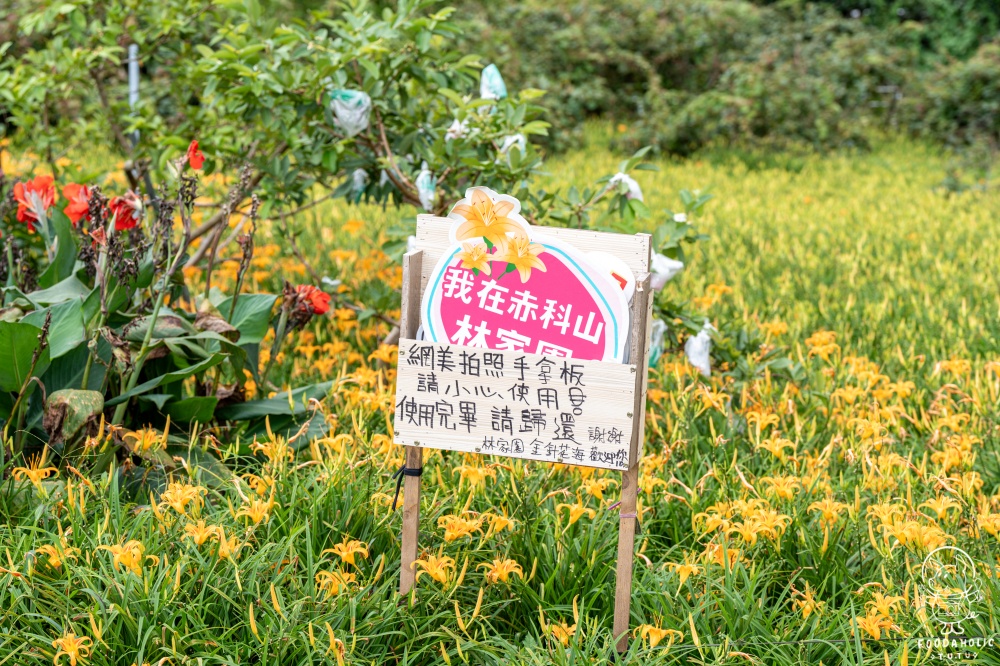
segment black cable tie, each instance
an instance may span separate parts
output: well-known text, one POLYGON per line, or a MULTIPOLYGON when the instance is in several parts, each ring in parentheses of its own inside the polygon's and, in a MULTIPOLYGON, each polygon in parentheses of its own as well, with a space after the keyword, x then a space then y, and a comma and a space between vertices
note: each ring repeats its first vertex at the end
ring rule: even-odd
POLYGON ((403 478, 403 476, 418 477, 422 475, 423 467, 415 468, 408 468, 404 463, 392 476, 392 478, 396 479, 396 487, 391 511, 395 511, 397 504, 403 478))

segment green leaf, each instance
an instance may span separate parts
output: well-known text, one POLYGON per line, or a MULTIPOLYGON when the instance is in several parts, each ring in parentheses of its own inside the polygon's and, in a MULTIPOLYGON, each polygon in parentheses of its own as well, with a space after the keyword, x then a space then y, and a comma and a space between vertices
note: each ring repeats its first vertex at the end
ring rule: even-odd
POLYGON ((40 328, 44 323, 47 313, 51 312, 52 316, 49 335, 49 356, 53 360, 65 355, 86 341, 86 329, 84 323, 82 301, 78 299, 73 299, 59 304, 35 311, 25 316, 21 321, 40 328))
POLYGON ((50 443, 64 443, 73 439, 88 422, 99 418, 104 406, 104 396, 100 391, 69 389, 55 391, 49 395, 45 408, 46 413, 45 422, 45 427, 50 439, 50 443))
POLYGON ((213 418, 218 398, 197 396, 184 399, 178 401, 168 402, 162 411, 174 421, 184 423, 198 422, 202 424, 210 422, 213 418))
POLYGON ((260 343, 267 333, 271 319, 271 312, 278 296, 269 294, 247 294, 239 296, 231 317, 229 316, 232 299, 228 298, 219 304, 218 309, 221 314, 234 327, 240 331, 240 345, 260 343))
POLYGON ((168 402, 178 397, 174 395, 166 393, 150 393, 138 397, 139 402, 149 402, 156 406, 157 409, 162 411, 168 402))
MULTIPOLYGON (((16 392, 21 390, 31 371, 32 358, 39 345, 40 328, 23 322, 0 322, 0 391, 16 392)), ((40 354, 35 369, 36 376, 41 375, 47 368, 50 362, 48 349, 40 354)))
POLYGON ((107 401, 106 406, 111 407, 139 395, 145 394, 157 387, 179 381, 200 373, 217 365, 226 359, 227 355, 218 352, 200 362, 179 370, 163 374, 136 386, 131 390, 107 401))
POLYGON ((218 410, 217 416, 221 419, 230 420, 243 420, 267 416, 304 414, 306 410, 303 403, 313 398, 322 399, 328 394, 334 382, 330 381, 301 388, 291 391, 291 402, 287 391, 278 394, 271 398, 229 405, 218 410))
POLYGON ((14 404, 14 398, 10 392, 0 391, 0 427, 9 418, 14 404))
POLYGON ((100 390, 103 385, 105 375, 112 356, 110 344, 101 336, 97 342, 97 351, 100 361, 95 359, 91 366, 87 387, 82 386, 83 375, 90 352, 86 344, 80 345, 68 353, 53 360, 45 373, 39 376, 47 391, 53 391, 61 389, 84 388, 91 390, 100 390))
POLYGON ((48 267, 39 277, 38 284, 43 287, 51 287, 71 276, 76 263, 77 255, 77 247, 72 230, 72 224, 67 216, 58 209, 54 209, 50 219, 55 231, 54 238, 57 250, 55 257, 48 267))
POLYGON ((91 291, 87 286, 74 276, 70 276, 48 288, 31 292, 27 296, 32 302, 40 306, 46 306, 64 302, 71 299, 82 299, 87 297, 91 291))
MULTIPOLYGON (((196 329, 183 318, 174 314, 161 312, 157 317, 152 333, 151 340, 179 337, 195 333, 196 329)), ((134 320, 134 325, 130 327, 124 339, 133 342, 142 342, 149 331, 151 316, 146 316, 134 320)))

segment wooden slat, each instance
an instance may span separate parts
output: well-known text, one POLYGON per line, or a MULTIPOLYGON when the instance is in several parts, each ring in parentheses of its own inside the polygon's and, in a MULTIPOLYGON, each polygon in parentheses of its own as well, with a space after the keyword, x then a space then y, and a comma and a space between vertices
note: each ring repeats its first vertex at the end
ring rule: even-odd
MULTIPOLYGON (((420 503, 420 476, 404 476, 404 501, 401 551, 400 594, 404 595, 409 593, 415 583, 415 573, 413 566, 418 550, 420 503)), ((403 266, 402 301, 404 309, 401 313, 400 330, 403 337, 414 338, 420 324, 419 311, 422 291, 420 277, 424 255, 419 249, 403 256, 403 266)), ((414 469, 422 469, 422 449, 418 447, 406 447, 405 462, 406 467, 414 469)))
MULTIPOLYGON (((637 277, 641 274, 649 271, 650 259, 651 237, 647 234, 626 235, 585 230, 550 227, 537 227, 539 232, 572 245, 581 252, 602 251, 613 255, 623 260, 637 277)), ((416 235, 416 248, 424 251, 421 275, 421 285, 425 286, 440 257, 449 246, 448 232, 453 220, 446 218, 429 215, 418 215, 416 235)))
POLYGON ((637 276, 636 293, 632 303, 632 333, 630 359, 637 369, 635 387, 635 419, 630 448, 630 467, 622 475, 618 550, 617 554, 615 603, 613 633, 618 637, 617 648, 619 652, 627 651, 630 625, 630 610, 633 572, 635 531, 637 523, 637 483, 644 436, 644 420, 648 373, 647 369, 652 317, 652 307, 655 295, 651 288, 649 273, 637 276))

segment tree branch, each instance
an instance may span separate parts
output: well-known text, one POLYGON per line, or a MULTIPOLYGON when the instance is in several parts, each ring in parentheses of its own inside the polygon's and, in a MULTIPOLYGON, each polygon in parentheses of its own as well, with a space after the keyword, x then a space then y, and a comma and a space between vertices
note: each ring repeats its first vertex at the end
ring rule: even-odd
POLYGON ((123 150, 126 154, 131 152, 132 147, 121 128, 115 120, 103 81, 97 70, 93 69, 88 71, 95 83, 101 105, 112 132, 123 150))

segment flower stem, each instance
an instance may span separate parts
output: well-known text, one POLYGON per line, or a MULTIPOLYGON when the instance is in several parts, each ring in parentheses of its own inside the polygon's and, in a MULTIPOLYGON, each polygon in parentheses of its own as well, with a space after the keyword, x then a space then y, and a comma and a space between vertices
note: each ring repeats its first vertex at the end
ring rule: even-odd
POLYGON ((261 376, 262 385, 266 385, 268 374, 273 364, 285 336, 288 318, 288 311, 287 307, 283 307, 281 313, 278 324, 276 328, 275 337, 274 341, 272 345, 267 364, 261 376))
POLYGON ((7 242, 6 245, 7 267, 7 287, 11 287, 15 286, 14 274, 15 268, 13 257, 13 246, 11 242, 7 242))
MULTIPOLYGON (((127 393, 133 389, 136 385, 147 354, 158 317, 159 312, 164 302, 166 291, 162 289, 158 295, 154 308, 150 317, 150 321, 134 366, 128 380, 123 393, 127 393)), ((125 400, 117 406, 112 419, 112 424, 120 424, 130 400, 125 400)))

